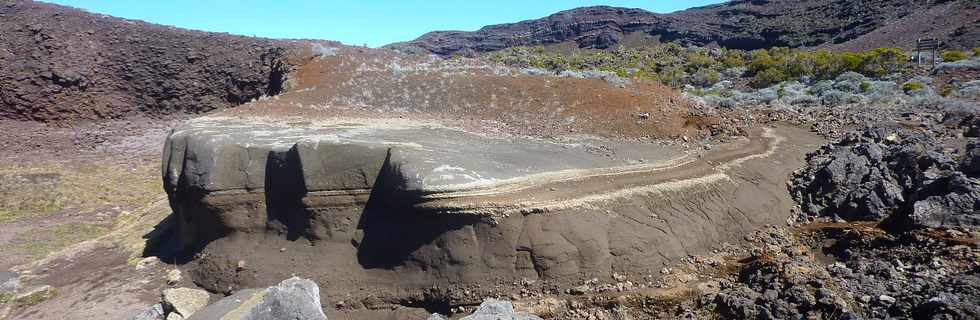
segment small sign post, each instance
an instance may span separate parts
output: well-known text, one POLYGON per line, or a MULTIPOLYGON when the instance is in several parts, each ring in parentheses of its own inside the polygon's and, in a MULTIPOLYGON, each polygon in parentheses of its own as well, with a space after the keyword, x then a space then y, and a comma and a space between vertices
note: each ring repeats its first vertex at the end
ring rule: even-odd
POLYGON ((932 66, 934 67, 937 62, 938 50, 941 45, 941 41, 936 38, 928 38, 926 39, 917 39, 916 46, 916 60, 918 65, 922 65, 922 60, 921 53, 924 51, 932 51, 932 66))

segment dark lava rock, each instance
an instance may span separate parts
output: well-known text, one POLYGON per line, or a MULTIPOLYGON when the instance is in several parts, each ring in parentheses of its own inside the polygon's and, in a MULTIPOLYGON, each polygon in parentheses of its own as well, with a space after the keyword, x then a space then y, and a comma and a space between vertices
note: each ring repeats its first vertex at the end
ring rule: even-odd
POLYGON ((980 183, 975 176, 957 170, 962 168, 972 173, 974 147, 959 165, 940 149, 938 140, 929 132, 917 132, 895 127, 880 127, 847 133, 837 142, 825 146, 808 156, 808 165, 793 176, 790 188, 793 195, 809 218, 820 216, 837 217, 850 221, 861 220, 874 221, 893 218, 898 221, 909 221, 918 226, 934 227, 943 226, 980 226, 980 183))
POLYGON ((930 227, 953 226, 980 226, 980 180, 968 177, 961 172, 955 172, 949 176, 937 180, 919 190, 915 195, 916 200, 912 206, 911 218, 916 225, 930 227))
POLYGON ((892 233, 856 232, 852 229, 825 229, 811 233, 771 228, 758 231, 746 238, 754 244, 751 257, 745 259, 733 282, 727 282, 716 295, 703 295, 697 303, 702 310, 711 310, 706 318, 739 319, 978 319, 980 295, 980 261, 976 258, 980 253, 976 247, 958 244, 916 232, 892 233), (782 244, 770 244, 765 238, 781 239, 782 244))
POLYGON ((965 153, 962 158, 960 165, 960 170, 969 177, 980 178, 980 141, 974 141, 967 145, 965 153))
POLYGON ((100 15, 57 5, 21 0, 13 0, 0 4, 0 119, 51 121, 116 118, 137 113, 155 115, 202 112, 243 103, 264 95, 277 94, 281 89, 287 73, 295 63, 301 60, 299 52, 309 41, 285 41, 193 31, 100 15))

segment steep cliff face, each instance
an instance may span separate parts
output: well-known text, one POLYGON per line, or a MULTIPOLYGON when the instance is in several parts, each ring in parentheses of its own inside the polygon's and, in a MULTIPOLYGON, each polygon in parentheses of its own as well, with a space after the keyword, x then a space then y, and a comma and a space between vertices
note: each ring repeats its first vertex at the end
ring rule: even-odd
MULTIPOLYGON (((948 8, 950 12, 959 12, 944 21, 934 22, 952 26, 949 31, 934 35, 946 39, 950 47, 972 47, 980 44, 980 38, 975 36, 980 18, 975 1, 912 1, 886 0, 858 1, 834 0, 805 1, 797 0, 753 0, 749 1, 735 1, 666 14, 658 14, 643 10, 600 6, 563 11, 541 19, 489 26, 473 32, 441 31, 428 33, 413 41, 389 45, 390 49, 423 50, 442 55, 459 53, 464 54, 497 50, 513 46, 551 44, 571 42, 582 48, 606 48, 620 44, 630 45, 634 38, 648 38, 652 41, 674 41, 687 44, 704 45, 714 44, 730 48, 747 49, 766 48, 776 46, 803 47, 839 44, 851 41, 894 22, 930 13, 935 7, 948 8)), ((922 24, 907 24, 906 29, 920 33, 926 32, 922 24)))
POLYGON ((304 42, 274 40, 186 30, 100 15, 66 7, 29 1, 14 0, 0 4, 0 119, 52 121, 68 121, 79 119, 115 118, 139 113, 155 115, 183 112, 195 113, 242 103, 266 94, 274 94, 281 90, 285 76, 305 46, 304 42))

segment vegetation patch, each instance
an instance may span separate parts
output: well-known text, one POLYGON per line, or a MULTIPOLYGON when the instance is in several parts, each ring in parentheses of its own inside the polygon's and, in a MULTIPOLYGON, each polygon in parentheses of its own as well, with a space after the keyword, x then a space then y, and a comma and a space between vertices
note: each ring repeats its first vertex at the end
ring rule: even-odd
POLYGON ((39 215, 54 212, 62 208, 65 204, 65 198, 59 191, 60 175, 53 172, 35 172, 29 171, 21 173, 7 172, 0 171, 0 223, 8 222, 25 215, 39 215))
POLYGON ((646 78, 660 81, 675 88, 690 84, 706 86, 718 81, 720 74, 733 73, 750 77, 752 86, 760 88, 786 81, 807 78, 820 80, 833 79, 846 72, 855 72, 870 77, 879 77, 902 71, 906 68, 908 53, 896 48, 878 48, 862 52, 837 52, 826 50, 811 51, 780 47, 749 51, 719 48, 685 47, 672 43, 650 47, 636 48, 619 47, 611 50, 596 50, 580 49, 568 54, 553 52, 544 47, 514 47, 491 53, 487 57, 492 61, 515 67, 548 70, 556 73, 565 70, 598 70, 612 72, 624 77, 646 78))
POLYGON ((33 258, 41 258, 51 253, 68 247, 72 245, 104 235, 111 229, 105 225, 86 223, 68 223, 47 227, 43 227, 18 234, 13 240, 11 244, 11 249, 18 253, 30 256, 33 258))
POLYGON ((53 297, 57 294, 57 290, 54 288, 49 286, 45 286, 20 297, 17 297, 13 303, 16 308, 24 307, 33 306, 41 303, 53 297))
POLYGON ((920 82, 916 81, 910 81, 905 83, 902 86, 903 91, 908 92, 910 92, 922 89, 926 86, 920 82))
POLYGON ((158 168, 151 165, 132 165, 116 163, 104 163, 86 162, 73 164, 48 163, 44 164, 0 166, 0 223, 7 223, 23 217, 40 217, 67 208, 82 210, 109 205, 121 207, 140 207, 162 195, 162 189, 158 176, 158 168))
POLYGON ((962 60, 967 59, 969 55, 964 51, 952 50, 942 51, 941 56, 942 60, 948 62, 953 62, 962 60))

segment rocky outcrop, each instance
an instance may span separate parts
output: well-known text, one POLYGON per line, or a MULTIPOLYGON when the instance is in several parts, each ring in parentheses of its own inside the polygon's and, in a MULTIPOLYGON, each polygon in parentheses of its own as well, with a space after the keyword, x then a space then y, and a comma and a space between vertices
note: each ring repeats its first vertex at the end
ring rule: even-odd
MULTIPOLYGON (((582 48, 607 48, 622 44, 627 46, 670 41, 699 45, 716 44, 727 48, 748 49, 768 48, 777 46, 802 47, 845 43, 898 21, 915 21, 914 16, 933 16, 932 7, 943 7, 940 12, 969 12, 976 9, 976 4, 970 1, 934 2, 885 0, 865 1, 817 1, 776 0, 772 1, 733 1, 666 14, 658 14, 638 9, 607 7, 588 7, 559 12, 544 18, 513 23, 488 26, 474 32, 452 31, 431 32, 409 42, 393 44, 387 47, 403 50, 422 50, 442 55, 487 52, 520 45, 541 45, 571 42, 582 48)), ((930 34, 944 39, 950 47, 969 48, 978 46, 976 16, 967 14, 946 15, 942 34, 930 34)), ((908 22, 901 24, 910 30, 919 30, 923 23, 908 22)), ((882 44, 879 36, 859 39, 865 43, 882 44)), ((868 49, 856 43, 848 43, 848 49, 868 49)), ((902 34, 904 30, 891 29, 888 34, 902 34)), ((896 45, 907 46, 911 44, 902 43, 896 45)))
POLYGON ((140 114, 153 115, 203 112, 243 103, 264 95, 274 95, 281 91, 288 71, 306 55, 307 42, 275 40, 193 31, 94 14, 71 8, 39 2, 17 0, 0 3, 0 119, 55 121, 115 118, 140 114))
POLYGON ((805 146, 817 140, 812 135, 791 129, 752 132, 751 138, 736 139, 697 156, 662 145, 576 138, 560 142, 517 137, 489 137, 435 124, 395 119, 318 119, 309 117, 226 115, 219 114, 194 120, 170 134, 163 164, 164 182, 178 226, 177 233, 187 253, 196 254, 185 269, 194 282, 214 292, 230 293, 242 288, 259 286, 295 273, 332 286, 322 299, 378 309, 393 304, 417 306, 477 303, 472 295, 452 287, 511 283, 522 278, 547 283, 570 283, 584 278, 609 277, 614 270, 631 270, 639 274, 655 272, 669 260, 706 249, 716 242, 734 240, 761 223, 782 223, 793 202, 785 192, 784 179, 801 161, 805 146), (447 290, 429 293, 435 283, 447 290), (599 142, 607 152, 594 153, 599 142), (356 295, 351 288, 364 288, 356 295))
POLYGON ((848 133, 838 142, 824 147, 809 156, 808 166, 796 173, 791 185, 792 192, 810 218, 822 216, 834 216, 850 221, 866 220, 871 221, 890 219, 894 221, 909 222, 922 227, 959 226, 980 226, 980 181, 971 169, 977 144, 969 144, 960 165, 940 149, 941 145, 931 132, 916 132, 895 127, 880 127, 848 133), (957 170, 962 167, 966 172, 957 170))

